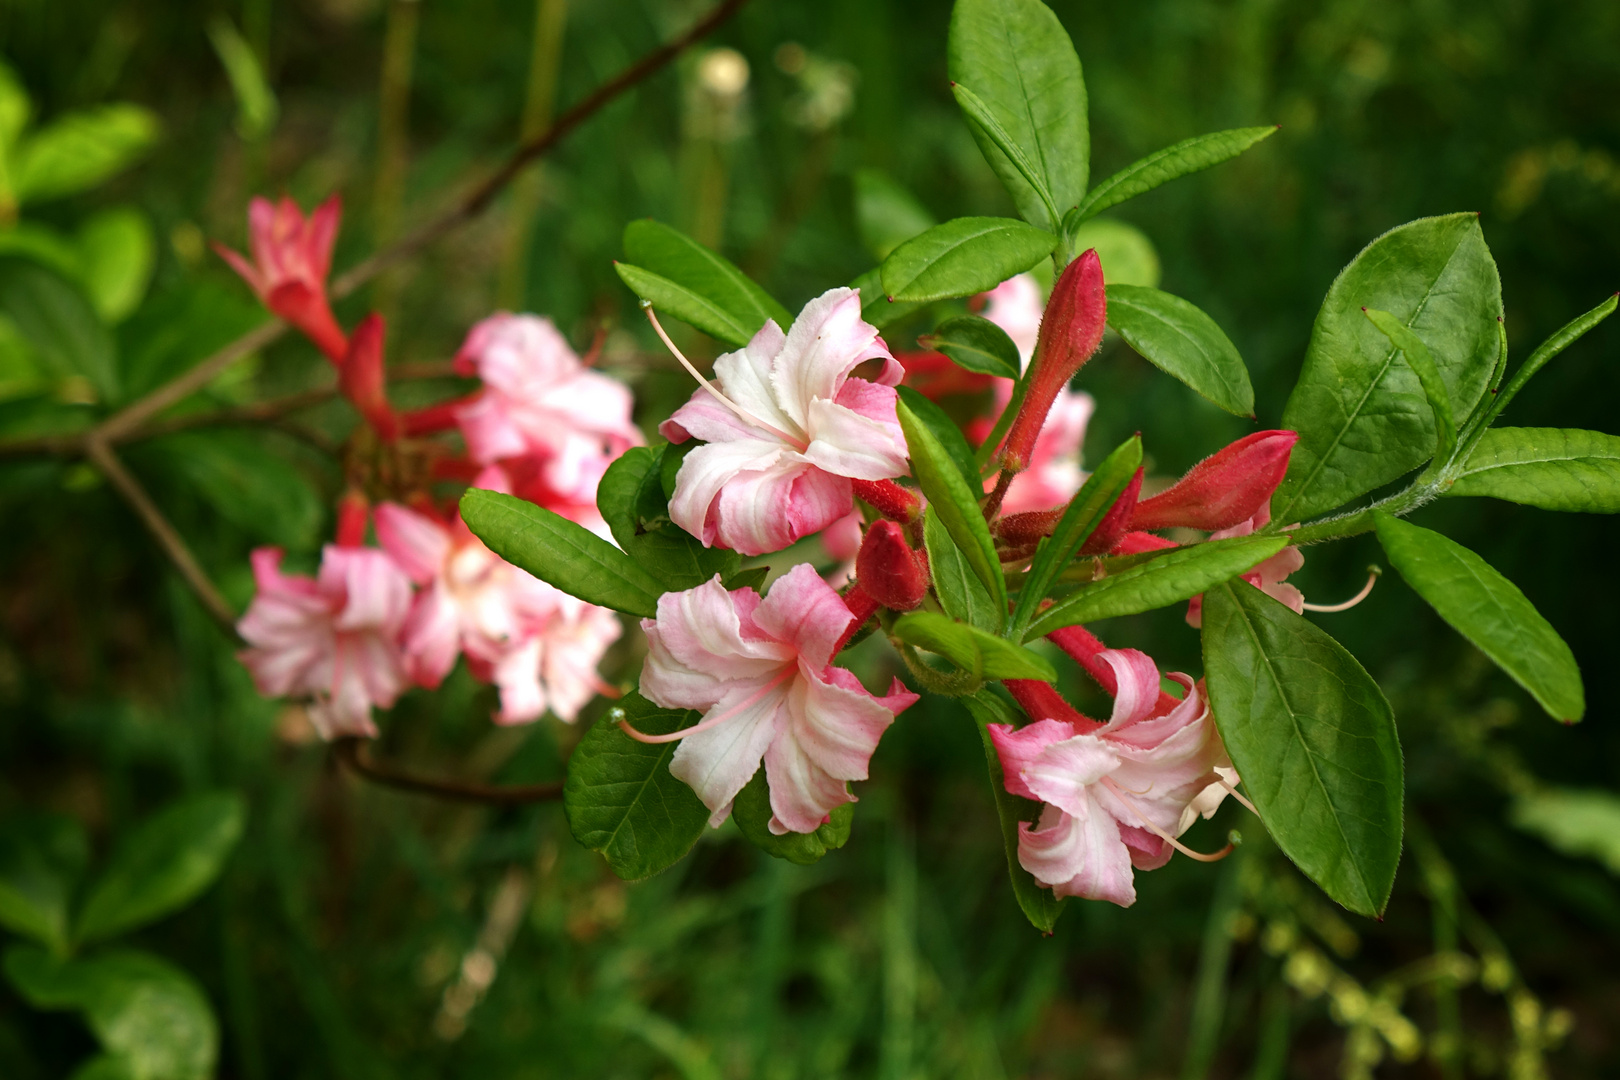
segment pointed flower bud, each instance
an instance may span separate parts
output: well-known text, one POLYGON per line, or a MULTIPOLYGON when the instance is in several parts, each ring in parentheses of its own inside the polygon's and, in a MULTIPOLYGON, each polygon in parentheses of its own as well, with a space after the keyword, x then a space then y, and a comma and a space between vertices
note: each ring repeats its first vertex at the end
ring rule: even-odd
POLYGON ((1132 518, 1138 507, 1138 501, 1145 471, 1139 468, 1103 519, 1081 547, 1080 555, 1099 555, 1109 553, 1123 539, 1130 529, 1132 518))
POLYGON ((334 195, 306 218, 293 200, 285 195, 277 204, 261 197, 250 201, 249 227, 252 261, 216 243, 215 250, 252 288, 269 310, 301 331, 336 364, 340 364, 346 351, 346 337, 331 312, 325 286, 341 215, 340 197, 334 195))
POLYGON ((382 439, 392 442, 400 436, 400 422, 386 397, 386 373, 384 369, 384 324, 380 315, 372 313, 361 322, 350 339, 348 351, 339 369, 339 382, 343 393, 382 439))
POLYGON ((861 590, 884 606, 897 611, 910 611, 920 606, 928 588, 928 575, 919 555, 907 546, 901 526, 890 520, 879 520, 869 527, 857 557, 856 574, 861 590))
POLYGON ((1101 264, 1093 248, 1070 263, 1057 280, 1043 316, 1023 404, 1012 425, 1001 457, 1005 468, 1014 473, 1021 472, 1030 462, 1035 442, 1054 400, 1100 345, 1106 323, 1106 301, 1101 264))
POLYGON ((1286 475, 1291 450, 1299 436, 1296 432, 1275 430, 1256 433, 1234 442, 1191 468, 1173 487, 1139 504, 1130 523, 1132 529, 1147 530, 1182 527, 1211 531, 1233 528, 1250 519, 1268 500, 1286 475))

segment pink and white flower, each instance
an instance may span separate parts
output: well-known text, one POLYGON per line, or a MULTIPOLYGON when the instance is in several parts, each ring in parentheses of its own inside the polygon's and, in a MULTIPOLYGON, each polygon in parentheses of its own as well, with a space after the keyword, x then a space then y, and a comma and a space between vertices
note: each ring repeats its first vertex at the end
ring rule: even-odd
POLYGON ((569 503, 594 504, 597 484, 609 463, 626 449, 645 442, 631 418, 632 398, 626 385, 587 367, 548 318, 501 313, 481 321, 472 329, 455 360, 457 371, 481 378, 484 388, 456 410, 456 419, 473 460, 482 466, 505 462, 509 472, 533 471, 549 492, 569 503))
POLYGON ((501 707, 495 718, 501 724, 531 723, 548 710, 569 723, 603 685, 595 670, 606 650, 622 633, 615 613, 573 598, 497 557, 458 520, 450 524, 391 502, 376 508, 377 538, 398 564, 421 588, 404 625, 401 638, 407 674, 420 685, 436 688, 464 652, 475 676, 494 683, 500 690, 501 707))
POLYGON ((859 292, 838 287, 809 302, 786 333, 769 320, 743 349, 722 355, 714 363, 714 376, 659 429, 674 444, 694 437, 706 442, 684 458, 670 503, 671 520, 709 546, 720 545, 750 556, 778 551, 848 515, 853 505, 852 481, 883 481, 907 473, 907 450, 896 416, 896 385, 904 373, 874 328, 862 319, 859 292), (850 376, 859 363, 876 358, 884 363, 876 383, 850 376))
POLYGON ((1136 900, 1133 868, 1148 870, 1165 864, 1174 850, 1187 851, 1175 840, 1199 812, 1211 812, 1226 792, 1216 768, 1231 768, 1211 719, 1202 686, 1179 672, 1169 676, 1186 688, 1186 698, 1167 707, 1160 699, 1158 669, 1150 658, 1135 649, 1104 650, 1096 655, 1112 669, 1117 687, 1112 715, 1105 725, 1047 718, 1017 729, 1007 725, 990 725, 989 731, 1001 762, 1008 792, 1046 804, 1036 825, 1022 824, 1019 835, 1019 864, 1057 895, 1104 899, 1126 907, 1136 900))
POLYGON ((326 546, 316 578, 281 573, 281 549, 257 548, 251 557, 258 592, 236 629, 251 646, 239 654, 261 694, 268 697, 307 696, 314 700, 308 715, 325 740, 350 735, 373 737, 378 733, 371 717, 372 706, 391 707, 407 683, 397 640, 411 603, 411 581, 385 552, 373 548, 326 546))
POLYGON ((1007 333, 1019 350, 1022 367, 1027 367, 1034 353, 1046 304, 1040 285, 1030 273, 1022 273, 1004 281, 993 289, 981 295, 985 305, 981 312, 982 316, 997 325, 1007 333))
POLYGON ((886 697, 871 695, 849 671, 831 665, 837 648, 855 619, 842 599, 805 563, 779 578, 763 600, 751 589, 725 590, 718 577, 696 588, 660 597, 656 618, 641 621, 650 647, 640 681, 641 694, 663 707, 702 710, 700 723, 664 737, 630 733, 645 742, 682 741, 671 762, 670 772, 691 786, 711 812, 710 824, 717 827, 729 814, 733 800, 764 762, 773 814, 769 827, 775 833, 815 831, 836 807, 855 800, 847 782, 867 779, 869 758, 894 717, 918 698, 895 679, 886 697))
POLYGON ((307 335, 335 364, 342 365, 348 341, 332 314, 327 297, 326 282, 341 215, 340 198, 334 194, 306 218, 292 198, 284 196, 276 203, 258 196, 249 203, 249 227, 252 261, 216 242, 215 251, 250 285, 268 309, 307 335))

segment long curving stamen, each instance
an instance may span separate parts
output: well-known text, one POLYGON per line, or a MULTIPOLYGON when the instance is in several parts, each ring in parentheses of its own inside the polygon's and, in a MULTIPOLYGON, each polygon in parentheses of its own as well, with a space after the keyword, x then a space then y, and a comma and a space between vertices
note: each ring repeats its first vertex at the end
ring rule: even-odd
POLYGON ((808 448, 808 441, 788 433, 745 410, 734 402, 695 368, 668 336, 657 317, 651 303, 644 300, 642 306, 660 339, 688 372, 718 401, 745 423, 767 432, 802 451, 808 448))
POLYGON ((755 705, 774 689, 794 676, 798 669, 791 666, 738 704, 713 716, 707 717, 694 726, 664 735, 649 735, 634 728, 622 714, 617 721, 621 729, 634 740, 647 744, 661 744, 677 741, 710 729, 734 717, 740 712, 755 705))
POLYGON ((1217 778, 1217 783, 1221 786, 1242 805, 1258 818, 1260 816, 1253 803, 1237 790, 1234 786, 1223 779, 1217 778))
POLYGON ((1183 845, 1174 837, 1148 819, 1111 778, 1105 777, 1100 781, 1112 791, 1145 828, 1157 835, 1172 846, 1176 850, 1196 860, 1203 862, 1214 862, 1222 860, 1234 850, 1234 845, 1229 843, 1221 850, 1212 854, 1196 852, 1183 845))
POLYGON ((1382 569, 1376 565, 1369 567, 1369 576, 1364 586, 1355 596, 1344 602, 1334 605, 1319 605, 1308 603, 1303 603, 1303 610, 1322 613, 1333 613, 1348 610, 1358 605, 1369 595, 1382 573, 1382 569))

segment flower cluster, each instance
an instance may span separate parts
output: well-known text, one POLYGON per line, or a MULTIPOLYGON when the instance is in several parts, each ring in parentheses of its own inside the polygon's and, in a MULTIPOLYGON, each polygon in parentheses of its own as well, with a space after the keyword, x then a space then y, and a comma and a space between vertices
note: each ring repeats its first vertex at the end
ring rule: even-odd
POLYGON ((595 500, 597 484, 613 457, 644 440, 631 420, 631 398, 625 386, 588 368, 547 319, 499 313, 473 327, 455 360, 456 372, 480 380, 480 389, 462 399, 414 412, 398 413, 388 400, 383 321, 373 313, 346 335, 330 309, 326 281, 340 217, 335 197, 305 219, 289 198, 275 204, 255 198, 249 214, 253 260, 219 249, 271 310, 305 334, 337 367, 339 388, 395 462, 429 462, 427 469, 391 466, 357 477, 339 509, 336 540, 324 548, 315 577, 282 573, 282 552, 270 547, 253 552, 256 596, 237 628, 248 646, 241 655, 262 694, 310 699, 309 715, 322 737, 374 736, 373 707, 390 708, 408 684, 436 688, 463 655, 473 676, 499 687, 498 723, 532 722, 548 711, 569 722, 604 686, 595 669, 622 629, 615 612, 579 601, 497 557, 462 524, 454 504, 435 497, 434 480, 458 478, 524 498, 601 531, 595 500), (455 429, 466 453, 428 437, 455 429), (379 547, 364 544, 372 524, 379 547))

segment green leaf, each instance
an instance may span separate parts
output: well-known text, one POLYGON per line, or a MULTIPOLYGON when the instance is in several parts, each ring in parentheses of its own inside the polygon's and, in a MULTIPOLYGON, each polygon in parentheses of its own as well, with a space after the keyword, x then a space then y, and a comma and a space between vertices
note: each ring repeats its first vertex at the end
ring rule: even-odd
POLYGON ((1149 237, 1134 225, 1112 218, 1095 218, 1082 223, 1070 236, 1070 249, 1077 252, 1093 249, 1097 252, 1103 271, 1105 281, 1111 285, 1128 285, 1155 288, 1160 284, 1161 268, 1158 253, 1149 237))
POLYGON ((862 320, 880 329, 907 316, 927 306, 928 301, 890 301, 884 293, 881 278, 881 266, 865 272, 853 281, 850 287, 855 288, 862 296, 862 320))
POLYGON ((1448 461, 1457 444, 1457 427, 1448 394, 1431 353, 1420 338, 1388 312, 1367 308, 1363 313, 1403 355, 1419 381, 1434 418, 1436 433, 1434 457, 1441 462, 1448 461))
POLYGON ((989 690, 981 690, 962 699, 978 727, 986 758, 990 782, 998 814, 1010 878, 1016 900, 1031 924, 1046 935, 1052 932, 1068 898, 1057 898, 1053 891, 1042 886, 1021 865, 1018 858, 1018 834, 1021 823, 1035 823, 1041 811, 1041 803, 1010 794, 1006 789, 1002 765, 988 732, 988 724, 1001 723, 1019 727, 1025 719, 1021 713, 989 690))
POLYGON ((131 930, 183 908, 207 889, 222 872, 226 860, 241 838, 246 810, 242 798, 234 792, 214 792, 193 796, 172 805, 141 824, 118 847, 105 870, 91 888, 74 930, 80 942, 102 940, 131 930))
POLYGON ((16 946, 5 951, 4 972, 22 996, 34 1008, 81 1011, 104 1049, 124 1066, 132 1080, 209 1080, 218 1062, 219 1027, 205 993, 188 974, 162 958, 143 951, 122 949, 80 959, 60 960, 33 946, 16 946))
MULTIPOLYGON (((1044 182, 1058 213, 1077 204, 1086 190, 1090 152, 1086 92, 1081 65, 1066 31, 1051 10, 1037 0, 958 0, 953 9, 949 30, 948 67, 950 80, 970 87, 1044 182)), ((1022 217, 1038 226, 1055 230, 1058 225, 1041 196, 981 125, 969 124, 983 154, 1014 199, 1022 217)))
POLYGON ((719 548, 707 548, 668 519, 668 503, 661 484, 661 461, 666 448, 631 447, 609 466, 598 485, 597 505, 620 548, 662 583, 667 591, 680 591, 701 585, 718 574, 728 578, 739 569, 741 558, 734 552, 719 548))
POLYGON ((1440 534, 1377 511, 1374 515, 1379 538, 1392 564, 1412 588, 1440 614, 1442 618, 1526 689, 1554 719, 1575 723, 1584 715, 1585 699, 1580 673, 1570 648, 1517 587, 1469 549, 1440 534))
POLYGON ((463 495, 459 506, 464 523, 497 555, 546 582, 584 601, 640 617, 654 617, 663 586, 634 559, 578 524, 544 508, 516 497, 474 488, 463 495))
POLYGON ((929 301, 968 296, 994 288, 1004 280, 1026 270, 1050 254, 1057 244, 1057 236, 1014 219, 987 217, 957 218, 932 228, 897 247, 881 265, 881 281, 885 295, 899 301, 929 301))
POLYGON ((1244 573, 1281 551, 1289 543, 1284 536, 1230 538, 1169 550, 1148 561, 1089 583, 1037 615, 1026 634, 1026 639, 1045 635, 1059 628, 1153 610, 1197 596, 1212 587, 1244 573))
POLYGON ((1035 166, 985 102, 967 86, 957 83, 952 86, 953 95, 975 129, 975 134, 988 139, 1013 167, 1039 199, 1045 211, 1040 220, 1044 222, 1061 221, 1062 214, 1055 205, 1043 172, 1035 166))
POLYGON ((1207 314, 1186 300, 1157 289, 1111 283, 1106 287, 1108 323, 1143 357, 1224 410, 1245 417, 1254 416, 1253 391, 1244 362, 1229 338, 1207 314))
POLYGON ((801 865, 813 864, 826 855, 828 851, 843 847, 849 838, 855 809, 854 803, 845 803, 835 808, 829 815, 831 820, 812 833, 773 834, 767 826, 773 815, 770 804, 768 784, 765 769, 761 767, 735 799, 732 816, 745 838, 771 856, 801 865))
POLYGON ((1560 852, 1575 857, 1590 857, 1604 864, 1611 873, 1620 876, 1620 796, 1610 791, 1545 788, 1519 796, 1510 808, 1509 819, 1516 827, 1535 834, 1560 852))
POLYGON ((32 105, 27 91, 11 67, 0 61, 0 159, 3 159, 27 124, 32 112, 32 105))
POLYGON ((977 485, 983 486, 972 448, 968 444, 960 428, 937 404, 913 388, 902 385, 896 388, 900 399, 916 418, 926 426, 956 466, 970 491, 977 485))
POLYGON ((70 238, 49 227, 36 222, 24 221, 0 230, 0 256, 16 257, 33 260, 69 281, 80 283, 83 277, 82 255, 78 245, 70 238))
POLYGON ((217 15, 208 23, 208 35, 230 83, 237 105, 236 129, 242 137, 251 141, 263 139, 273 131, 279 111, 279 104, 252 47, 226 16, 217 15))
POLYGON ((60 379, 73 380, 83 387, 75 396, 86 392, 103 403, 118 399, 119 383, 114 341, 88 300, 74 284, 33 261, 10 257, 0 259, 0 313, 10 318, 49 369, 60 379))
POLYGON ((40 812, 23 814, 9 820, 0 834, 0 926, 48 946, 54 953, 63 954, 69 946, 70 911, 75 888, 89 860, 89 845, 83 827, 73 818, 40 812))
POLYGON ((12 154, 12 184, 17 201, 22 204, 78 193, 96 186, 131 165, 155 143, 160 129, 157 116, 147 109, 131 104, 110 104, 66 115, 19 142, 12 154))
POLYGON ((615 262, 614 269, 629 288, 659 312, 675 316, 723 343, 738 347, 745 346, 754 334, 732 314, 702 295, 657 274, 627 263, 615 262))
POLYGON ((1538 428, 1497 428, 1484 432, 1453 485, 1444 493, 1450 496, 1487 496, 1550 510, 1591 513, 1620 513, 1620 437, 1578 429, 1538 428))
POLYGON ((933 587, 946 613, 953 618, 992 633, 998 631, 1003 620, 982 584, 975 575, 934 509, 930 507, 925 511, 924 536, 933 587))
POLYGON ((942 352, 960 367, 971 372, 1016 380, 1021 375, 1021 358, 1017 347, 1001 327, 980 316, 964 315, 949 319, 942 323, 930 334, 919 339, 919 344, 926 348, 942 352))
POLYGON ((155 256, 155 244, 151 228, 144 215, 132 208, 123 207, 104 211, 89 219, 80 229, 77 237, 82 281, 98 313, 107 324, 116 324, 138 308, 151 278, 155 256))
POLYGON ((1096 185, 1078 206, 1065 217, 1064 228, 1069 229, 1100 212, 1170 181, 1231 159, 1278 131, 1276 125, 1226 130, 1189 138, 1140 159, 1096 185))
POLYGON ((1360 313, 1363 306, 1388 311, 1429 344, 1456 415, 1469 415, 1485 393, 1499 353, 1497 320, 1502 314, 1499 276, 1474 213, 1422 219, 1394 229, 1370 243, 1335 280, 1317 317, 1299 379, 1286 406, 1280 427, 1299 432, 1288 474, 1273 500, 1273 520, 1290 523, 1321 514, 1399 477, 1427 460, 1436 441, 1433 415, 1416 377, 1387 338, 1360 313))
POLYGON ((722 584, 729 592, 741 588, 747 588, 762 593, 771 569, 769 564, 738 570, 723 578, 722 584))
POLYGON ((702 835, 710 814, 691 788, 669 773, 669 763, 679 743, 645 744, 626 735, 616 723, 621 716, 645 735, 663 735, 691 726, 701 719, 699 712, 664 709, 633 692, 595 723, 570 756, 563 806, 573 835, 585 847, 602 853, 615 873, 624 880, 640 880, 664 870, 684 856, 702 835))
POLYGON ((1131 481, 1142 462, 1142 446, 1140 436, 1133 436, 1118 447, 1096 468, 1069 503, 1051 535, 1041 541, 1023 580, 1009 635, 1014 640, 1026 640, 1025 632, 1058 575, 1102 522, 1131 481))
POLYGON ((979 679, 1031 679, 1048 682, 1056 681, 1056 672, 1048 661, 1028 649, 970 625, 933 612, 915 611, 903 616, 894 623, 892 633, 902 641, 946 658, 964 671, 979 679))
POLYGON ((1401 851, 1403 790, 1402 758, 1392 710, 1377 684, 1343 646, 1307 620, 1245 582, 1228 582, 1205 591, 1202 620, 1206 681, 1217 729, 1259 815, 1285 854, 1333 899, 1356 913, 1377 917, 1387 905, 1401 851))
MULTIPOLYGON (((148 297, 140 307, 117 328, 123 398, 127 400, 149 392, 192 367, 200 357, 206 357, 267 321, 263 308, 244 289, 227 287, 212 280, 178 281, 148 297)), ((230 377, 243 378, 249 374, 249 364, 232 369, 230 377)), ((215 402, 202 402, 195 398, 192 402, 214 408, 215 402)))
POLYGON ((896 410, 908 446, 913 474, 927 499, 958 548, 986 590, 997 613, 996 628, 1004 623, 1007 600, 1006 586, 995 547, 979 505, 979 500, 949 453, 928 427, 901 400, 896 410))
MULTIPOLYGON (((1486 423, 1493 422, 1534 375, 1547 363, 1615 312, 1620 303, 1620 292, 1609 297, 1593 309, 1572 320, 1537 347, 1491 404, 1486 423)), ((1502 346, 1505 360, 1505 335, 1502 346)))
POLYGON ((862 242, 875 258, 883 259, 898 245, 936 224, 936 220, 909 191, 880 169, 865 167, 855 170, 854 189, 857 226, 862 242))
POLYGON ((294 550, 311 550, 318 546, 326 516, 323 497, 303 472, 268 444, 260 433, 240 430, 178 432, 134 449, 130 461, 144 467, 161 469, 200 496, 210 509, 254 539, 294 550))
POLYGON ((769 320, 775 320, 784 331, 794 321, 791 313, 730 261, 677 230, 652 219, 639 219, 625 225, 623 244, 627 260, 703 299, 726 314, 733 323, 742 328, 742 339, 734 344, 744 344, 769 320))

